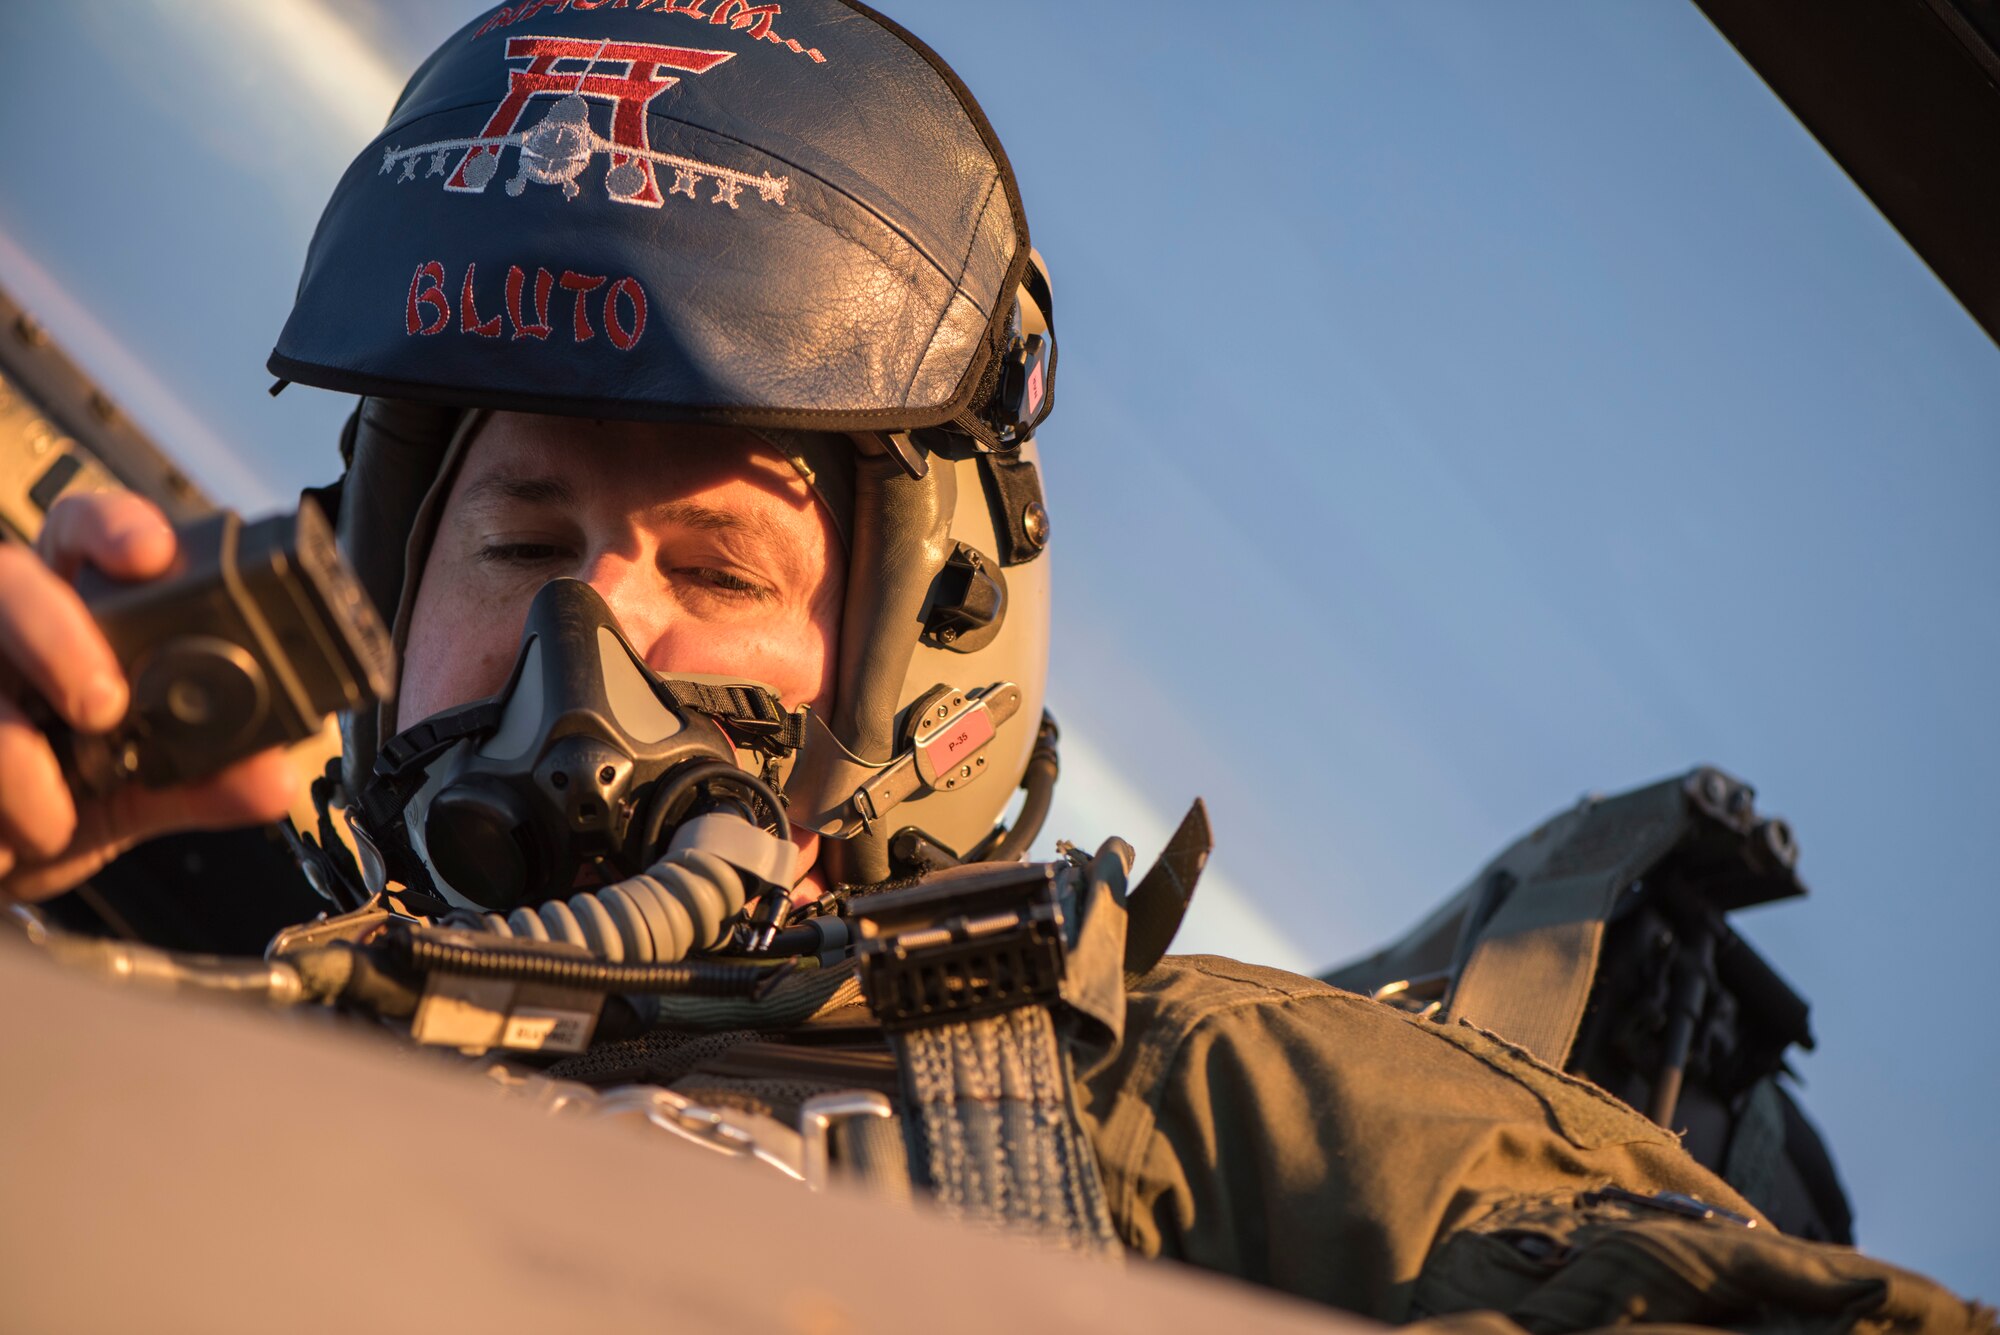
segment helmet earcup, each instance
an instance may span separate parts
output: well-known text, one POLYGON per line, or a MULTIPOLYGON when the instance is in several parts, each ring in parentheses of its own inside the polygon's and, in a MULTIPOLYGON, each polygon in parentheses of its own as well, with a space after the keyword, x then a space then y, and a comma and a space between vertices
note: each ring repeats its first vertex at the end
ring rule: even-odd
MULTIPOLYGON (((1050 645, 1050 563, 1041 555, 1007 566, 1010 546, 998 528, 1005 520, 986 481, 978 457, 947 464, 959 476, 951 526, 952 546, 963 544, 979 554, 1005 579, 1005 610, 995 633, 976 648, 966 652, 919 637, 902 684, 901 701, 905 711, 940 684, 979 690, 1000 682, 1011 682, 1021 690, 1021 705, 984 749, 988 762, 980 781, 951 791, 937 790, 902 804, 885 822, 887 838, 907 826, 921 829, 932 841, 962 855, 981 841, 1000 818, 1026 770, 1044 708, 1050 645)), ((1039 470, 1036 447, 1030 439, 1012 460, 1013 466, 1039 470)))
MULTIPOLYGON (((913 827, 956 855, 965 855, 992 831, 1025 774, 1041 720, 1047 680, 1050 592, 1049 567, 1038 551, 1026 559, 1001 531, 1010 522, 986 479, 981 457, 969 451, 957 460, 930 454, 925 477, 911 479, 891 457, 862 457, 857 476, 856 539, 850 560, 834 733, 856 755, 878 764, 891 760, 915 723, 910 711, 945 686, 973 692, 1007 681, 1021 689, 1021 704, 983 749, 982 781, 907 798, 867 832, 823 844, 820 860, 836 881, 853 884, 877 883, 893 874, 890 846, 897 832, 913 827), (991 634, 948 644, 923 632, 949 563, 961 547, 969 548, 1005 580, 1005 610, 991 634)), ((1031 439, 1009 461, 1017 468, 1038 469, 1038 455, 1031 439)))

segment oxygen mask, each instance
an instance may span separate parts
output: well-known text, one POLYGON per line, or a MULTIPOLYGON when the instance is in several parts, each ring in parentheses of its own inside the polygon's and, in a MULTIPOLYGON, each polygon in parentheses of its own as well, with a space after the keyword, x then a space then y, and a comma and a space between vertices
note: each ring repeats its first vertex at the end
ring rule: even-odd
POLYGON ((425 720, 385 743, 363 803, 372 827, 398 826, 420 866, 389 867, 408 883, 417 878, 462 910, 489 911, 487 925, 518 935, 576 941, 609 958, 668 959, 726 944, 746 901, 760 901, 747 945, 766 944, 789 908, 796 861, 788 818, 774 785, 779 763, 796 744, 797 721, 758 683, 703 677, 668 679, 653 673, 629 644, 608 606, 590 585, 567 577, 544 584, 529 608, 515 665, 499 695, 425 720))

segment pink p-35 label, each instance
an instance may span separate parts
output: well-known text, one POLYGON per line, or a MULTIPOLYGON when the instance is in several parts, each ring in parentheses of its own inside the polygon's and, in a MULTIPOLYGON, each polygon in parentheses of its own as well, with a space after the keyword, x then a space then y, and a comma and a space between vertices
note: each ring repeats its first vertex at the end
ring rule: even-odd
POLYGON ((963 763, 993 739, 997 730, 988 710, 983 707, 976 707, 965 711, 942 726, 936 735, 920 746, 924 759, 934 775, 943 776, 963 763))

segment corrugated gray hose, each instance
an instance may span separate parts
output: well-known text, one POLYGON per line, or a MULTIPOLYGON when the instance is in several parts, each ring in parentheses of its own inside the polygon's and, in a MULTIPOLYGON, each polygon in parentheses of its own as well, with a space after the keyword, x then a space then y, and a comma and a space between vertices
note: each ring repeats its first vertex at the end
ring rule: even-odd
POLYGON ((712 950, 724 943, 748 896, 743 873, 713 854, 693 848, 669 852, 647 870, 606 887, 514 910, 505 916, 498 913, 452 915, 457 922, 506 937, 565 942, 584 946, 597 956, 610 962, 663 963, 681 960, 695 950, 712 950))

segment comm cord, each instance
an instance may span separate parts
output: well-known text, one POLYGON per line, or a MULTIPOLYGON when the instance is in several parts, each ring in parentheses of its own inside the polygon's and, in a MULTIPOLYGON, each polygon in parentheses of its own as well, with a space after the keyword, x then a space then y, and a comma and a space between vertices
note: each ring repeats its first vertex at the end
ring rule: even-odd
POLYGON ((458 976, 542 983, 588 991, 636 994, 664 994, 673 993, 761 998, 793 968, 791 960, 777 966, 704 960, 674 963, 624 964, 551 953, 532 947, 503 943, 474 945, 442 940, 421 930, 392 930, 385 939, 392 961, 422 974, 438 971, 458 976))
POLYGON ((967 858, 967 862, 1013 862, 1022 860, 1043 827, 1052 804, 1053 793, 1059 776, 1059 730, 1052 716, 1045 711, 1020 785, 1026 793, 1022 807, 1013 824, 990 850, 976 849, 967 858))

